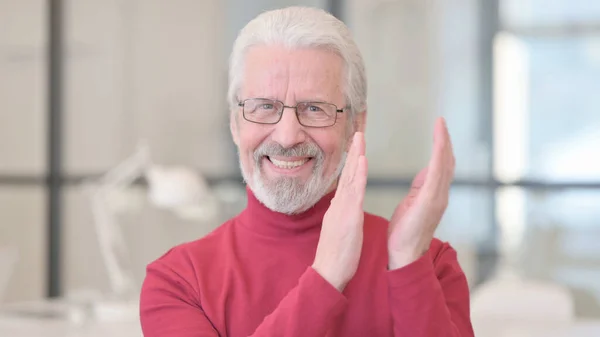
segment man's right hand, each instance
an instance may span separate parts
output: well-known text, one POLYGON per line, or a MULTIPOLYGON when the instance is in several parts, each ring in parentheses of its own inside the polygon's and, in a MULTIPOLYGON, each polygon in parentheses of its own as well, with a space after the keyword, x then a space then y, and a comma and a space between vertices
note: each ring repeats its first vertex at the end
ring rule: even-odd
POLYGON ((365 142, 363 133, 357 132, 354 136, 344 167, 339 180, 335 196, 332 200, 331 204, 324 217, 316 254, 312 267, 326 280, 341 292, 354 275, 358 267, 363 241, 363 225, 364 219, 363 204, 365 193, 367 177, 367 163, 365 155, 365 142))

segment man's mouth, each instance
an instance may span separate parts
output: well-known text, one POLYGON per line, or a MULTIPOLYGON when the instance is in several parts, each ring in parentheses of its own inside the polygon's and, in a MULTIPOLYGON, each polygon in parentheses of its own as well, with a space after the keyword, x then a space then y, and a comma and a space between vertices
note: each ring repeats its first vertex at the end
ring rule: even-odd
POLYGON ((307 163, 313 157, 301 157, 293 158, 279 157, 277 158, 269 156, 265 156, 275 167, 283 169, 293 169, 301 166, 307 163))

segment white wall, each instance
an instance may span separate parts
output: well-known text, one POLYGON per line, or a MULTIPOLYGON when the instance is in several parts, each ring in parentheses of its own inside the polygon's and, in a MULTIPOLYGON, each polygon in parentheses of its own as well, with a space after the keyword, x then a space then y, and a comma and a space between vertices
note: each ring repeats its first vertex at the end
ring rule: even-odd
MULTIPOLYGON (((46 79, 45 54, 42 49, 45 42, 44 28, 45 24, 44 0, 2 0, 0 4, 0 174, 43 174, 45 167, 45 117, 46 95, 45 91, 46 79)), ((0 300, 29 299, 39 298, 44 295, 45 261, 45 193, 43 189, 35 187, 4 187, 0 188, 0 246, 14 246, 19 248, 19 262, 12 276, 6 294, 0 294, 0 300)), ((9 271, 0 270, 4 277, 9 271)))
POLYGON ((225 132, 228 128, 225 101, 222 93, 226 85, 226 56, 221 52, 224 27, 224 11, 220 0, 206 1, 183 0, 171 1, 111 0, 87 0, 83 1, 69 1, 66 26, 68 41, 72 54, 67 63, 66 132, 66 168, 69 173, 97 172, 110 167, 131 153, 139 139, 148 140, 152 150, 152 156, 157 162, 191 164, 209 174, 232 172, 232 165, 223 154, 232 151, 225 132))
MULTIPOLYGON (((224 52, 225 13, 223 1, 178 0, 174 1, 122 0, 66 0, 65 127, 64 131, 65 169, 69 175, 82 175, 107 171, 131 154, 139 140, 145 140, 150 144, 152 158, 156 163, 191 165, 208 174, 230 174, 237 170, 233 148, 229 136, 225 98, 227 57, 224 52)), ((0 0, 0 173, 45 175, 46 107, 46 2, 29 0, 0 0)), ((46 235, 45 189, 35 187, 2 187, 0 191, 0 245, 14 244, 21 250, 19 266, 11 282, 6 300, 42 298, 45 290, 46 235)), ((106 286, 87 199, 78 187, 67 187, 64 198, 63 275, 66 291, 88 286, 106 286)), ((124 215, 125 230, 146 254, 137 257, 137 275, 142 277, 144 264, 166 250, 168 246, 203 235, 217 224, 186 224, 160 212, 151 210, 124 215)))
MULTIPOLYGON (((197 0, 67 0, 67 49, 65 107, 65 168, 68 174, 80 175, 108 170, 130 154, 140 139, 146 139, 151 147, 153 159, 159 163, 192 165, 210 174, 224 174, 237 172, 236 156, 229 138, 225 98, 228 53, 237 31, 263 9, 298 4, 294 1, 197 0)), ((347 20, 365 56, 370 84, 367 142, 371 176, 412 177, 429 159, 434 118, 439 115, 446 115, 455 141, 459 174, 470 175, 483 171, 475 155, 477 117, 477 63, 475 0, 456 0, 442 4, 417 0, 385 1, 349 0, 345 6, 347 20), (450 95, 441 88, 456 88, 450 95), (468 25, 456 25, 452 20, 460 20, 468 25)), ((0 172, 43 174, 45 160, 45 1, 4 0, 0 4, 0 172)), ((0 187, 0 244, 16 243, 25 254, 11 286, 9 299, 37 298, 43 296, 45 276, 45 191, 38 188, 0 187)), ((107 281, 103 271, 87 199, 78 187, 71 186, 65 191, 64 276, 67 292, 89 286, 106 289, 107 281)), ((134 247, 135 274, 141 281, 144 264, 175 244, 202 236, 220 223, 199 224, 179 221, 171 215, 145 206, 122 216, 124 231, 134 247)), ((467 191, 456 191, 457 204, 480 211, 467 214, 452 204, 447 219, 447 233, 456 233, 457 225, 481 222, 486 213, 485 198, 467 191)), ((387 217, 406 191, 370 191, 367 197, 367 209, 387 217)), ((308 0, 303 4, 324 7, 326 1, 308 0)))
POLYGON ((406 0, 386 1, 350 0, 346 7, 347 20, 364 55, 369 79, 369 113, 367 129, 367 145, 370 164, 370 172, 379 176, 411 176, 427 164, 431 151, 434 119, 439 115, 447 118, 457 157, 457 175, 464 177, 483 176, 487 173, 486 158, 480 138, 482 115, 479 110, 480 96, 479 80, 478 7, 476 0, 428 1, 406 0))
POLYGON ((366 138, 370 174, 381 176, 411 176, 426 164, 429 155, 433 123, 439 98, 434 81, 437 71, 433 56, 438 47, 432 40, 436 35, 435 23, 436 15, 429 1, 376 1, 354 0, 349 2, 346 12, 348 21, 365 58, 369 81, 368 118, 366 138))
MULTIPOLYGON (((478 1, 474 0, 431 1, 405 0, 386 1, 378 0, 349 0, 346 6, 347 21, 364 55, 369 80, 368 117, 366 139, 370 178, 385 177, 411 179, 419 170, 427 165, 431 154, 434 120, 439 116, 446 116, 457 162, 456 173, 457 178, 484 178, 488 173, 487 156, 481 130, 480 90, 478 1)), ((436 235, 442 239, 450 241, 458 251, 461 262, 470 282, 476 279, 476 263, 474 253, 477 243, 488 239, 492 228, 490 217, 492 204, 489 191, 466 188, 454 188, 451 192, 450 204, 436 235)), ((406 188, 369 189, 365 201, 365 209, 388 218, 407 192, 406 188)))
MULTIPOLYGON (((146 140, 150 146, 153 161, 160 164, 189 165, 211 175, 234 173, 237 168, 230 139, 224 93, 226 86, 226 56, 223 52, 224 10, 222 1, 179 0, 175 1, 74 0, 69 3, 67 31, 69 43, 77 52, 68 60, 66 110, 66 171, 73 175, 107 170, 132 153, 138 141, 146 140)), ((70 188, 66 192, 65 271, 66 290, 92 286, 106 288, 107 282, 102 266, 87 200, 80 189, 70 188)), ((202 236, 218 224, 183 224, 173 217, 148 207, 122 216, 122 224, 133 246, 147 253, 135 256, 136 277, 141 281, 146 263, 160 255, 173 245, 202 236)))
MULTIPOLYGON (((412 177, 427 164, 431 155, 434 122, 436 117, 443 116, 447 119, 457 162, 456 178, 485 178, 489 172, 487 165, 487 154, 483 141, 481 104, 478 5, 477 0, 455 0, 442 2, 409 0, 385 1, 351 0, 346 7, 347 20, 364 55, 369 81, 368 118, 366 138, 370 177, 412 177)), ((440 235, 449 239, 471 243, 484 238, 489 232, 489 200, 483 191, 463 189, 453 190, 449 209, 439 231, 440 235), (472 210, 465 213, 465 206, 472 210)), ((381 192, 382 197, 371 203, 372 211, 388 217, 405 192, 398 190, 396 198, 389 197, 389 192, 381 192)))

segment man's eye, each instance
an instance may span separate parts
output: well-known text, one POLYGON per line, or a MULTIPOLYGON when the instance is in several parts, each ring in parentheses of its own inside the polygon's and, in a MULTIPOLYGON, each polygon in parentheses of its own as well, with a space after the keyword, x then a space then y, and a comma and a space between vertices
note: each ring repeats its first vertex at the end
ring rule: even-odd
POLYGON ((272 105, 274 104, 263 104, 258 107, 258 108, 264 110, 272 110, 274 106, 272 105))
POLYGON ((308 110, 312 112, 319 112, 323 110, 319 107, 314 105, 310 105, 309 107, 308 105, 308 110))

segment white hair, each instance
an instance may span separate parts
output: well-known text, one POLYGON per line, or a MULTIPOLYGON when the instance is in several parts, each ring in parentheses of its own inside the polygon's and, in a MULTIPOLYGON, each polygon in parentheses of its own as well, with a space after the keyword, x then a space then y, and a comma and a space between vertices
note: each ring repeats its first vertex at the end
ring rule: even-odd
POLYGON ((228 99, 231 112, 238 106, 239 94, 242 84, 245 54, 250 47, 261 45, 281 45, 287 48, 321 48, 335 52, 344 60, 345 78, 344 93, 346 101, 346 106, 350 108, 351 117, 366 110, 367 84, 363 58, 347 26, 332 15, 321 9, 306 7, 288 7, 286 8, 264 12, 248 23, 240 32, 234 44, 229 66, 229 80, 228 99))

